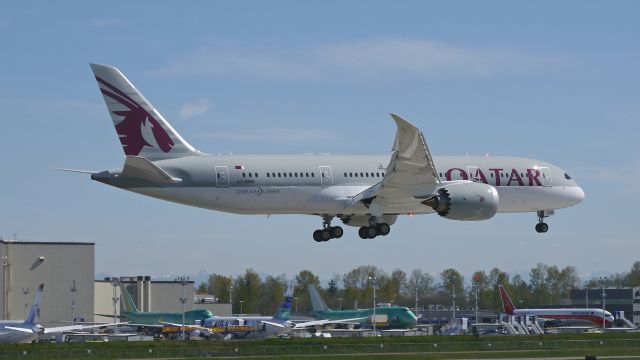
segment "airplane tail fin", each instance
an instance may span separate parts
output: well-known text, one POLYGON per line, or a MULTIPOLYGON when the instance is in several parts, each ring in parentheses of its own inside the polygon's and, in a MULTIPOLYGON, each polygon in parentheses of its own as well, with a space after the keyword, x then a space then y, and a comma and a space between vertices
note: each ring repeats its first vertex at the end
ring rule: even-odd
POLYGON ((308 290, 311 301, 313 312, 319 312, 329 310, 329 309, 323 298, 322 298, 317 289, 314 285, 309 285, 308 290))
POLYGON ((44 288, 44 284, 40 284, 35 294, 32 306, 25 321, 28 325, 37 325, 39 320, 40 312, 40 305, 43 292, 44 288))
POLYGON ((499 285, 499 290, 503 308, 504 313, 511 315, 513 315, 516 309, 512 301, 503 285, 499 285))
POLYGON ((293 301, 294 300, 293 295, 293 286, 289 285, 286 290, 284 298, 272 320, 278 320, 285 321, 289 320, 293 301))
POLYGON ((125 301, 123 303, 124 310, 128 312, 139 312, 139 311, 128 289, 127 289, 126 285, 122 284, 120 284, 121 293, 123 296, 125 301))
POLYGON ((117 132, 124 151, 126 155, 140 156, 152 161, 157 160, 203 154, 183 139, 152 105, 117 68, 108 65, 90 64, 117 132))

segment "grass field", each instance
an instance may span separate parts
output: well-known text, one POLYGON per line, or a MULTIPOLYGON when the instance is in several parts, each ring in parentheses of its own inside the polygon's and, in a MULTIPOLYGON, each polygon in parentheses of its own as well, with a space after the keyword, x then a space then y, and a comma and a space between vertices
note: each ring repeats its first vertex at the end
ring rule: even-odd
POLYGON ((585 355, 634 356, 640 360, 640 333, 606 333, 602 334, 565 334, 534 336, 498 336, 477 338, 469 336, 447 337, 438 336, 420 337, 344 338, 320 339, 278 339, 237 341, 184 341, 124 342, 95 342, 52 344, 21 344, 0 346, 0 359, 108 359, 185 358, 238 357, 268 359, 285 358, 326 359, 361 359, 365 358, 386 359, 454 359, 523 358, 572 356, 584 359, 585 355))

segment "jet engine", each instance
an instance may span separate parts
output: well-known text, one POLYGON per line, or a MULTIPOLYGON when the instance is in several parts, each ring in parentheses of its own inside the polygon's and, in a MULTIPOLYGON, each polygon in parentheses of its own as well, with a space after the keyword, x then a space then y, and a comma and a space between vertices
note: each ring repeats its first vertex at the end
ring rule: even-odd
POLYGON ((498 209, 499 201, 499 197, 496 189, 492 186, 484 183, 466 182, 447 185, 437 190, 436 194, 421 203, 432 208, 441 216, 452 220, 473 221, 490 219, 495 215, 498 209))

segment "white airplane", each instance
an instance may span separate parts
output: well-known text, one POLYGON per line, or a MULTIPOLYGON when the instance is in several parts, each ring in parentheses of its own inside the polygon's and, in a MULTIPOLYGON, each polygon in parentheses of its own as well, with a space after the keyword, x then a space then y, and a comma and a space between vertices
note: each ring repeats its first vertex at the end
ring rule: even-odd
POLYGON ((538 309, 517 309, 506 291, 503 285, 499 285, 499 290, 504 312, 509 315, 521 315, 536 316, 541 319, 564 320, 586 320, 601 326, 604 322, 607 326, 611 326, 614 320, 613 315, 608 311, 596 308, 552 308, 546 309, 542 308, 538 309))
POLYGON ((490 219, 498 212, 535 212, 539 218, 535 230, 542 234, 549 229, 544 219, 558 209, 575 205, 584 199, 585 193, 566 172, 552 164, 532 159, 496 156, 432 156, 421 130, 397 115, 391 114, 398 127, 391 154, 376 156, 285 155, 208 155, 197 150, 181 137, 178 133, 120 71, 112 66, 90 64, 126 155, 122 169, 98 172, 69 169, 60 170, 90 173, 93 180, 137 193, 170 201, 207 209, 242 214, 305 214, 321 216, 323 227, 313 233, 313 239, 319 242, 341 237, 344 230, 339 226, 332 226, 332 219, 337 218, 347 225, 358 227, 360 238, 373 238, 379 235, 387 235, 399 215, 436 213, 447 219, 470 221, 490 219))
POLYGON ((109 326, 114 324, 79 325, 71 325, 55 327, 42 327, 38 322, 40 311, 40 304, 44 288, 44 284, 40 284, 35 294, 33 304, 25 320, 0 320, 0 343, 21 343, 32 342, 36 340, 38 334, 59 333, 109 326))

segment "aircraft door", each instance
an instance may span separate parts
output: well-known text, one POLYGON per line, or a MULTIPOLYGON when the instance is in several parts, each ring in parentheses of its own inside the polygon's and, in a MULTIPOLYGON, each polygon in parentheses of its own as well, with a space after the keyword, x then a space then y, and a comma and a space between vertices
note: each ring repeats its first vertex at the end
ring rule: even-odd
POLYGON ((321 179, 321 185, 332 185, 333 181, 332 176, 332 171, 330 166, 319 166, 321 179))
POLYGON ((226 166, 215 166, 216 180, 216 187, 227 187, 229 186, 229 182, 228 167, 226 166))
POLYGON ((540 171, 542 175, 542 182, 544 187, 548 187, 552 186, 552 180, 550 170, 548 167, 542 167, 541 166, 540 171))

